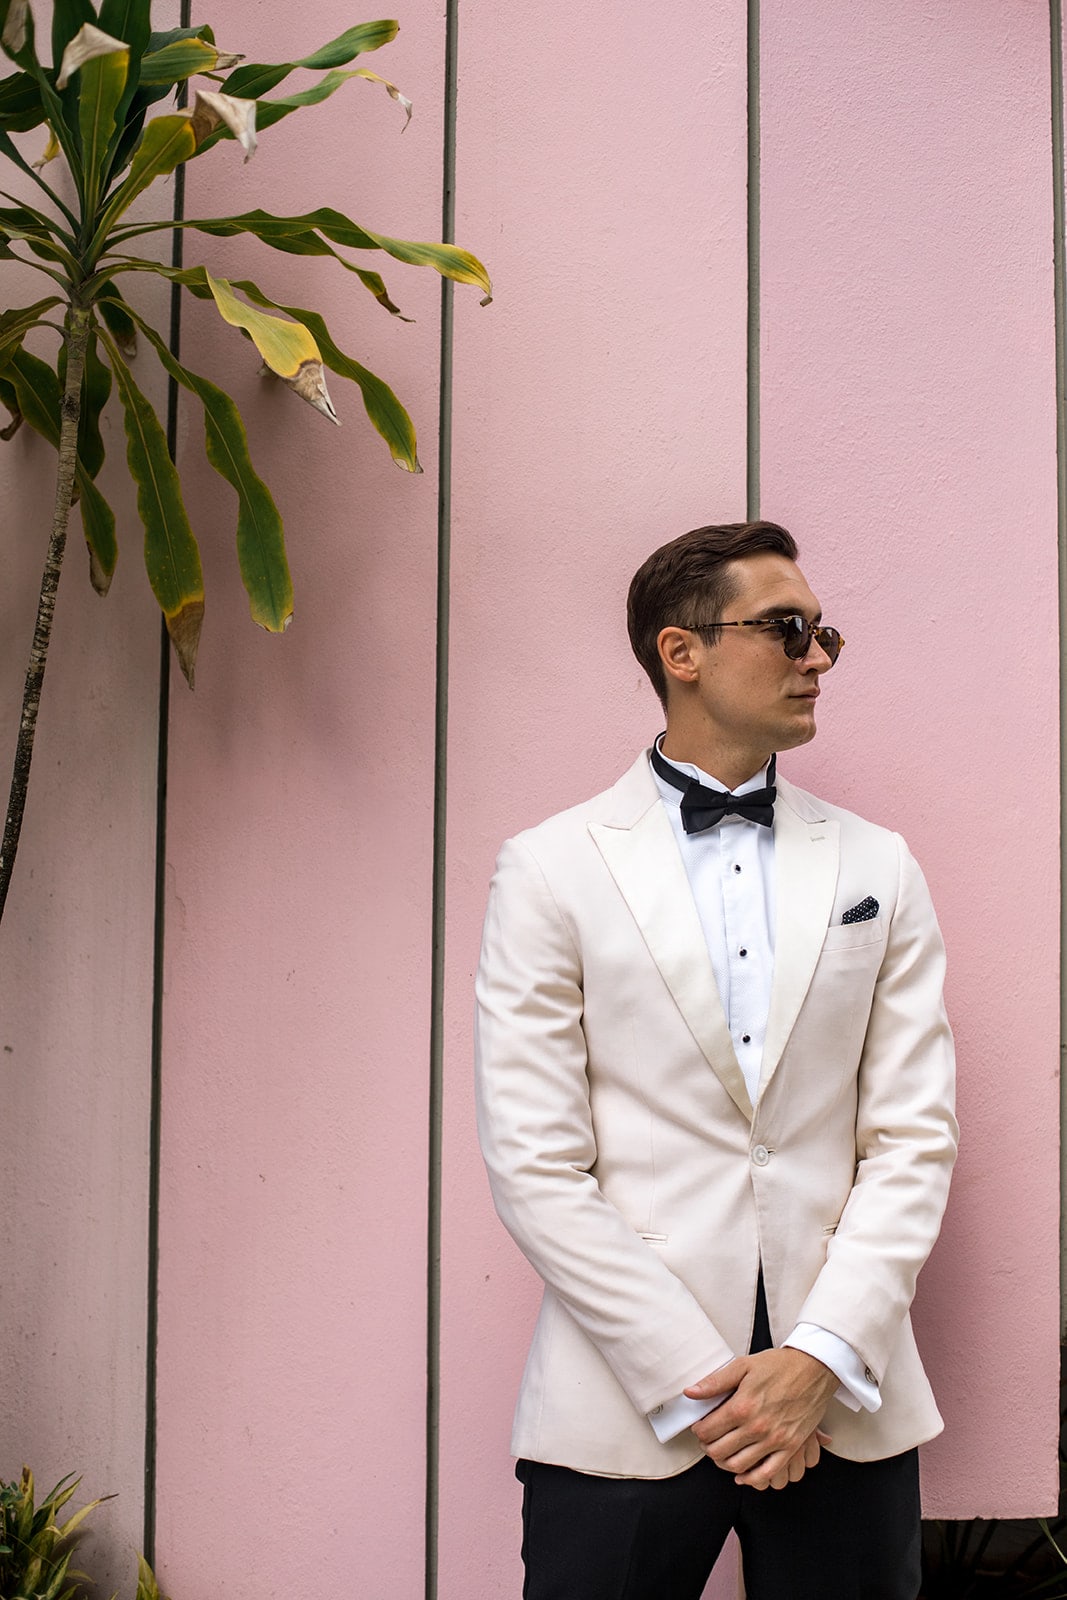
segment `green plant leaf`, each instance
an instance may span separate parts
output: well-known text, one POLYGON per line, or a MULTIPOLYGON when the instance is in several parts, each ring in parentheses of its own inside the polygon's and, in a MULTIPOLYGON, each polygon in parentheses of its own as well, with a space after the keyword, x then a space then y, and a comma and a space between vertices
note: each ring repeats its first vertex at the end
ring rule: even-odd
POLYGON ((51 43, 53 70, 47 77, 42 67, 36 69, 44 109, 53 130, 80 181, 79 91, 77 86, 68 84, 62 91, 55 87, 54 80, 69 42, 85 24, 95 25, 97 21, 95 9, 89 0, 63 0, 52 8, 51 43))
POLYGON ((417 459, 415 430, 407 411, 389 386, 368 369, 343 353, 334 342, 322 317, 317 312, 272 301, 248 280, 239 280, 233 284, 258 304, 282 311, 303 324, 316 340, 324 363, 330 370, 353 381, 359 386, 368 418, 387 443, 394 461, 408 472, 421 473, 422 469, 417 459))
POLYGON ((38 126, 46 119, 38 84, 33 75, 27 72, 20 72, 0 80, 0 125, 12 132, 26 132, 38 126))
POLYGON ((379 48, 394 39, 400 25, 395 20, 370 22, 352 27, 307 57, 281 64, 244 63, 226 79, 223 88, 226 93, 242 97, 259 99, 296 69, 325 70, 345 65, 357 56, 379 48))
POLYGON ((108 203, 93 243, 95 247, 107 236, 117 219, 140 193, 147 188, 157 177, 168 174, 195 152, 196 142, 189 115, 180 113, 157 117, 147 124, 140 142, 133 155, 129 175, 108 203))
POLYGON ((342 214, 330 208, 322 208, 314 212, 295 217, 274 217, 261 211, 242 214, 227 220, 278 248, 287 248, 277 240, 313 231, 334 243, 352 249, 380 249, 404 263, 431 267, 445 277, 478 286, 491 296, 491 283, 486 269, 478 258, 454 245, 403 240, 377 234, 360 226, 342 214))
MULTIPOLYGON (((417 459, 415 431, 407 411, 389 386, 372 372, 342 352, 332 339, 323 318, 316 312, 272 301, 249 280, 239 280, 231 284, 259 306, 282 311, 304 325, 316 340, 324 366, 359 385, 367 414, 372 424, 386 441, 393 459, 407 471, 417 473, 423 471, 417 459)), ((183 285, 200 299, 212 298, 204 267, 176 269, 138 258, 124 262, 110 265, 107 272, 148 271, 183 285)))
MULTIPOLYGON (((78 268, 77 263, 71 253, 53 238, 51 229, 37 221, 32 214, 19 208, 0 208, 0 237, 8 241, 25 241, 34 255, 42 259, 57 262, 64 267, 67 277, 59 280, 65 282, 77 276, 78 268)), ((23 257, 19 257, 28 265, 36 265, 23 257)))
MULTIPOLYGON (((105 448, 100 429, 100 417, 110 395, 112 379, 111 370, 100 358, 95 333, 91 333, 87 343, 82 387, 78 442, 78 460, 92 479, 96 479, 105 458, 105 448)), ((60 348, 57 364, 57 374, 61 392, 65 385, 66 369, 66 344, 60 348)))
MULTIPOLYGON (((377 273, 358 268, 352 268, 362 283, 373 295, 384 308, 402 321, 411 322, 415 320, 403 315, 396 304, 392 300, 382 277, 377 273)), ((344 265, 351 267, 350 263, 345 262, 344 265)))
POLYGON ((146 54, 141 61, 140 84, 142 88, 163 85, 169 88, 195 74, 214 72, 222 54, 213 43, 195 34, 189 37, 172 40, 159 50, 146 54))
MULTIPOLYGON (((485 265, 473 254, 454 245, 403 240, 373 233, 332 208, 321 208, 305 215, 279 217, 259 209, 223 218, 185 219, 177 225, 223 238, 249 232, 275 249, 294 254, 336 254, 325 241, 353 250, 380 250, 407 264, 431 267, 444 277, 483 288, 487 300, 491 297, 491 282, 485 265)), ((122 229, 115 243, 122 243, 141 234, 175 226, 169 221, 122 229)))
MULTIPOLYGON (((76 183, 80 189, 82 174, 80 156, 76 102, 73 98, 69 100, 69 114, 63 98, 55 89, 51 74, 43 68, 36 53, 33 11, 28 3, 19 8, 22 26, 23 42, 19 48, 13 48, 8 40, 8 27, 16 13, 17 0, 0 0, 0 24, 3 28, 3 49, 12 59, 35 79, 41 99, 43 112, 60 142, 76 183)), ((82 8, 88 0, 64 0, 63 4, 54 7, 57 19, 62 14, 62 29, 71 23, 75 32, 83 20, 82 8)), ((70 211, 19 156, 11 157, 42 186, 73 224, 77 226, 70 211)), ((4 154, 11 154, 12 147, 0 145, 4 154)), ((91 12, 84 20, 92 20, 91 12)))
POLYGON ((204 589, 199 550, 185 511, 178 474, 168 452, 166 437, 153 408, 137 386, 129 368, 109 334, 102 335, 122 403, 127 440, 127 460, 138 491, 138 507, 145 533, 144 546, 146 569, 188 684, 193 687, 197 652, 204 611, 204 589))
POLYGON ((282 519, 269 489, 255 471, 248 450, 247 437, 238 408, 230 396, 209 381, 191 372, 177 361, 160 335, 141 317, 135 319, 168 373, 180 384, 198 397, 204 408, 206 453, 212 466, 235 489, 238 499, 237 549, 240 571, 249 598, 252 620, 270 632, 280 633, 288 626, 293 610, 293 590, 286 554, 282 519))
POLYGON ((137 343, 136 329, 128 308, 113 283, 103 283, 95 299, 95 305, 105 325, 116 341, 123 355, 130 359, 136 355, 137 343))
POLYGON ((248 334, 269 370, 282 379, 302 398, 337 425, 338 419, 326 386, 321 356, 313 338, 303 325, 267 315, 239 301, 225 279, 216 279, 204 268, 204 279, 224 320, 248 334))
POLYGON ((73 1550, 62 1555, 57 1562, 50 1566, 46 1586, 42 1588, 30 1591, 34 1594, 34 1600, 61 1600, 61 1593, 68 1574, 69 1565, 73 1554, 73 1550))
POLYGON ((4 354, 8 349, 20 343, 27 330, 36 324, 47 311, 62 303, 59 296, 53 296, 38 301, 28 307, 9 310, 0 315, 0 369, 3 365, 4 354))
MULTIPOLYGON (((19 410, 26 422, 58 451, 60 439, 60 406, 62 391, 58 376, 48 364, 24 350, 17 350, 4 367, 4 377, 13 386, 19 410)), ((106 594, 117 562, 116 523, 113 511, 96 486, 85 464, 79 459, 76 474, 84 534, 89 549, 91 582, 98 593, 106 594)), ((43 1504, 60 1508, 75 1491, 78 1485, 76 1480, 65 1487, 59 1484, 43 1504)))
POLYGON ((243 305, 232 292, 230 284, 224 279, 216 279, 204 268, 205 279, 221 316, 229 323, 247 332, 267 366, 280 377, 293 378, 305 362, 321 360, 320 353, 314 340, 303 325, 268 315, 252 307, 243 305))
POLYGON ((63 243, 71 250, 76 249, 76 241, 73 235, 66 230, 51 216, 30 205, 24 198, 17 197, 0 189, 0 198, 11 201, 16 210, 21 209, 40 226, 42 230, 63 243))
POLYGON ((60 0, 53 6, 51 30, 52 60, 57 70, 67 46, 84 24, 99 25, 96 10, 89 0, 60 0))
POLYGON ((0 153, 10 160, 44 192, 52 203, 63 213, 72 229, 77 230, 79 225, 75 216, 50 186, 30 164, 23 157, 6 130, 0 128, 0 153))
POLYGON ((355 69, 351 71, 330 71, 317 85, 276 99, 262 99, 258 101, 257 124, 260 130, 265 130, 296 110, 323 102, 354 77, 382 83, 392 98, 400 103, 406 112, 406 122, 411 120, 411 102, 392 83, 364 69, 355 69))
POLYGON ((135 1600, 161 1600, 160 1591, 154 1573, 142 1555, 138 1556, 138 1580, 135 1600))
POLYGON ((138 88, 143 55, 149 44, 151 28, 150 20, 151 0, 102 0, 99 17, 99 25, 102 31, 127 42, 129 48, 127 83, 115 114, 116 129, 121 130, 134 95, 138 88))
POLYGON ((58 450, 60 437, 60 413, 61 391, 56 373, 48 363, 22 348, 12 353, 4 368, 4 375, 14 385, 20 411, 28 424, 58 450))
POLYGON ((127 86, 129 63, 129 47, 87 60, 80 70, 79 121, 83 167, 86 189, 86 209, 91 216, 95 211, 107 178, 107 156, 116 132, 116 115, 127 86))
POLYGON ((112 509, 85 468, 79 465, 76 475, 79 488, 79 503, 85 540, 89 551, 91 584, 98 595, 105 596, 108 592, 117 562, 116 519, 112 509))

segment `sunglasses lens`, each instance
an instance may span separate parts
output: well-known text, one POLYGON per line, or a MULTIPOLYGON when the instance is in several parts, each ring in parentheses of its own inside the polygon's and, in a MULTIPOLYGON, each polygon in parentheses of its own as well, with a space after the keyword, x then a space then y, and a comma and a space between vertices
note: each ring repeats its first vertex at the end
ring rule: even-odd
POLYGON ((808 654, 813 638, 824 652, 832 665, 838 657, 843 641, 838 631, 831 627, 810 625, 802 616, 797 615, 783 619, 784 627, 783 647, 787 657, 793 660, 800 660, 808 654))
POLYGON ((784 627, 783 646, 785 654, 789 659, 798 660, 806 655, 810 647, 812 631, 805 618, 797 615, 782 619, 784 627))
POLYGON ((831 665, 836 662, 843 642, 841 636, 837 630, 831 627, 820 627, 813 630, 818 643, 829 659, 831 665))

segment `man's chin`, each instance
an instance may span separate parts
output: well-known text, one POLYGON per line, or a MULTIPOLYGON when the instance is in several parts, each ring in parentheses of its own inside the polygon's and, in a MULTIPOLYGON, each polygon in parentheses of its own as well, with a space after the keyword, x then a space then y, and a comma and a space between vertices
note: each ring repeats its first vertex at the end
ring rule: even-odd
POLYGON ((795 720, 786 728, 784 728, 775 748, 780 751, 799 747, 814 739, 817 729, 813 711, 803 721, 795 720))

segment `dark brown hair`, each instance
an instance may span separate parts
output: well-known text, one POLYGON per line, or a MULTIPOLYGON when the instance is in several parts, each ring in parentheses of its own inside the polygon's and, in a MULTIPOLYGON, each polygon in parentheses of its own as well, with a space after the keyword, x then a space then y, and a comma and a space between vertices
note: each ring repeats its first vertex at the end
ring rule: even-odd
POLYGON ((667 702, 666 677, 656 644, 660 632, 667 626, 690 627, 720 616, 738 589, 730 563, 767 551, 795 560, 798 552, 796 542, 786 529, 766 520, 701 527, 684 534, 656 550, 637 571, 630 585, 627 606, 629 638, 634 652, 665 707, 667 702))

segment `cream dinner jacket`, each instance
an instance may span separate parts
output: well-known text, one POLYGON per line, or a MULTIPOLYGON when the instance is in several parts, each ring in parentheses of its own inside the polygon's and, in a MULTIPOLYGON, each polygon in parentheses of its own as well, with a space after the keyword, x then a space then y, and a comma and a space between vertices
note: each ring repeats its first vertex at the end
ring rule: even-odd
POLYGON ((660 1445, 646 1414, 749 1347, 760 1260, 775 1340, 804 1320, 830 1330, 857 1351, 883 1396, 879 1411, 854 1413, 832 1400, 825 1419, 835 1453, 858 1461, 888 1457, 933 1437, 943 1426, 913 1340, 908 1312, 918 1275, 939 1231, 956 1147, 952 1042, 942 1002, 943 946, 923 877, 899 836, 779 781, 774 825, 777 908, 775 968, 759 1094, 752 1106, 734 1053, 694 900, 645 752, 611 790, 506 842, 492 882, 477 987, 477 1104, 483 1150, 499 1215, 546 1285, 516 1411, 512 1448, 520 1456, 602 1474, 659 1478, 682 1471, 702 1454, 691 1431, 660 1445), (841 915, 870 895, 880 903, 877 919, 842 926, 841 915))

